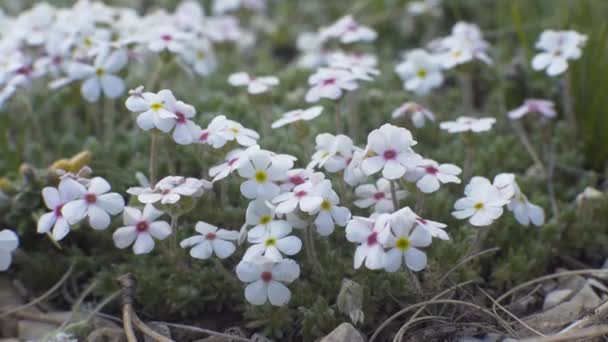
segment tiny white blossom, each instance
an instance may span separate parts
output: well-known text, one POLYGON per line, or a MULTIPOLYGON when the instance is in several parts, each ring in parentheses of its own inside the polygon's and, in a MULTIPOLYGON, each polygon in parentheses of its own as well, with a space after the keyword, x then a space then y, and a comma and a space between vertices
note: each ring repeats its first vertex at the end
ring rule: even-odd
POLYGON ((355 76, 350 72, 342 69, 320 68, 314 74, 310 76, 308 82, 311 87, 306 95, 306 102, 313 103, 318 101, 323 98, 334 100, 338 99, 342 96, 344 91, 352 91, 358 88, 355 76))
POLYGON ((386 239, 385 246, 389 248, 384 259, 384 268, 389 272, 395 272, 404 264, 413 271, 420 271, 426 267, 427 261, 426 254, 419 248, 429 246, 432 241, 432 236, 428 231, 417 226, 416 216, 408 206, 390 215, 390 217, 387 221, 391 232, 386 239))
POLYGON ((457 176, 463 171, 460 168, 452 164, 441 164, 441 165, 434 161, 429 159, 424 159, 414 168, 405 173, 405 179, 411 182, 416 182, 416 186, 424 193, 431 193, 438 190, 441 184, 452 183, 460 184, 460 180, 457 176))
POLYGON ((342 44, 349 44, 357 42, 370 42, 375 40, 378 34, 372 29, 366 26, 361 25, 355 21, 351 15, 348 15, 341 18, 331 25, 325 28, 322 28, 319 33, 323 40, 332 39, 339 39, 342 44))
POLYGON ((289 235, 292 231, 292 227, 287 224, 272 224, 267 227, 268 229, 262 234, 253 233, 248 235, 248 241, 252 244, 247 250, 242 260, 250 261, 255 259, 256 257, 263 256, 275 262, 278 262, 283 259, 283 255, 291 256, 296 254, 301 250, 302 244, 301 240, 297 236, 289 235))
POLYGON ((391 230, 386 228, 386 218, 381 219, 379 218, 374 219, 359 217, 353 217, 346 227, 346 238, 351 242, 359 244, 356 249, 354 257, 354 268, 359 269, 365 260, 365 266, 369 269, 381 269, 384 265, 385 252, 382 244, 387 240, 391 230))
POLYGON ((315 106, 310 108, 304 109, 299 109, 291 111, 284 113, 280 119, 273 122, 271 126, 273 129, 281 127, 286 125, 292 123, 300 121, 310 121, 322 114, 323 108, 322 106, 315 106))
POLYGON ((231 85, 236 86, 246 86, 248 93, 256 95, 269 91, 273 87, 279 85, 279 79, 273 76, 252 76, 245 72, 238 72, 230 75, 228 80, 231 85))
POLYGON ((524 103, 519 107, 511 111, 509 111, 508 116, 511 120, 516 120, 520 119, 525 116, 532 113, 539 113, 542 117, 550 119, 556 116, 555 104, 551 101, 542 99, 526 99, 524 103))
POLYGON ((128 189, 127 193, 137 196, 139 201, 146 204, 159 202, 162 204, 174 204, 178 202, 182 196, 189 197, 201 197, 205 191, 212 188, 212 184, 208 181, 190 177, 174 176, 168 176, 157 182, 157 184, 152 188, 133 187, 128 189))
POLYGON ((288 303, 291 297, 291 291, 282 283, 291 283, 300 276, 300 267, 296 262, 290 259, 284 259, 277 263, 275 263, 265 258, 261 258, 252 262, 242 261, 237 265, 236 270, 237 275, 240 280, 248 284, 245 290, 245 297, 250 304, 257 305, 265 304, 268 300, 273 306, 280 306, 288 303))
POLYGON ((503 212, 503 208, 509 201, 504 198, 499 189, 490 183, 485 177, 474 176, 465 188, 465 197, 460 199, 455 202, 454 207, 455 211, 451 214, 458 219, 469 219, 470 224, 474 226, 485 226, 489 225, 495 220, 501 216, 503 212))
POLYGON ((120 49, 110 53, 109 49, 99 53, 92 65, 74 62, 69 68, 69 75, 71 79, 85 80, 81 87, 81 92, 84 98, 90 102, 96 102, 99 98, 102 91, 109 98, 116 98, 123 94, 125 90, 125 85, 123 80, 114 74, 124 68, 128 61, 128 57, 125 50, 120 49))
POLYGON ((240 187, 242 194, 249 199, 262 198, 271 199, 280 193, 280 187, 276 184, 285 179, 287 170, 290 169, 293 163, 275 162, 267 151, 261 151, 252 152, 249 156, 249 162, 243 163, 237 170, 240 176, 247 179, 240 187))
POLYGON ((185 239, 180 242, 180 246, 183 248, 193 247, 190 250, 190 254, 193 258, 202 259, 209 259, 214 252, 219 259, 224 259, 233 254, 236 248, 233 242, 238 239, 238 232, 221 229, 205 222, 199 221, 196 225, 195 229, 199 234, 185 239))
POLYGON ((419 96, 427 95, 432 89, 440 87, 443 82, 443 75, 441 70, 441 66, 438 62, 436 57, 428 53, 422 49, 416 49, 407 53, 405 61, 396 66, 395 71, 404 82, 404 89, 415 92, 419 96))
POLYGON ((415 167, 422 158, 411 149, 416 143, 411 134, 407 129, 387 124, 384 125, 370 133, 368 137, 368 148, 375 154, 363 160, 362 169, 366 174, 371 175, 376 173, 381 170, 383 177, 392 180, 402 177, 408 169, 415 167))
POLYGON ((396 118, 404 116, 410 116, 413 124, 416 128, 420 128, 424 126, 427 120, 433 122, 435 121, 435 117, 433 113, 428 109, 416 103, 412 102, 406 102, 392 112, 392 118, 396 118))
POLYGON ((440 123, 440 128, 450 133, 457 133, 466 132, 470 131, 476 133, 482 132, 490 130, 495 123, 497 119, 489 117, 483 118, 478 118, 462 116, 453 121, 445 121, 440 123))
POLYGON ((549 76, 556 76, 561 74, 567 70, 568 66, 568 60, 577 60, 582 54, 581 47, 587 42, 587 36, 574 31, 559 31, 547 30, 542 32, 539 39, 536 44, 536 49, 543 50, 532 59, 532 68, 537 71, 545 69, 549 76))
POLYGON ((114 232, 113 237, 114 243, 117 248, 123 249, 133 244, 133 252, 136 254, 145 254, 149 253, 154 249, 155 245, 154 239, 163 240, 169 236, 172 231, 168 222, 155 220, 164 214, 163 212, 158 210, 151 204, 148 204, 144 207, 143 212, 136 208, 130 207, 125 207, 123 214, 123 222, 125 226, 119 228, 114 232))
POLYGON ((69 224, 72 225, 77 223, 88 216, 90 226, 94 229, 99 230, 106 229, 110 223, 110 215, 116 215, 123 211, 125 203, 123 197, 119 194, 114 192, 110 193, 111 186, 106 180, 100 177, 95 177, 90 180, 88 187, 84 186, 71 178, 66 178, 61 182, 67 182, 69 187, 76 193, 75 198, 62 207, 62 213, 69 224))
POLYGON ((72 186, 74 183, 63 180, 59 183, 58 188, 50 187, 43 188, 42 193, 43 199, 46 207, 52 211, 41 216, 38 222, 37 231, 39 233, 45 233, 52 232, 53 240, 60 241, 70 232, 70 226, 69 224, 63 215, 63 206, 74 199, 78 196, 78 190, 72 186))
MULTIPOLYGON (((355 190, 355 194, 359 199, 353 202, 354 205, 361 208, 367 208, 373 205, 374 207, 374 212, 379 213, 389 213, 394 211, 393 201, 390 186, 390 182, 384 178, 379 178, 375 184, 367 184, 359 185, 355 190)), ((398 201, 406 197, 407 193, 405 190, 396 189, 396 193, 398 201)))

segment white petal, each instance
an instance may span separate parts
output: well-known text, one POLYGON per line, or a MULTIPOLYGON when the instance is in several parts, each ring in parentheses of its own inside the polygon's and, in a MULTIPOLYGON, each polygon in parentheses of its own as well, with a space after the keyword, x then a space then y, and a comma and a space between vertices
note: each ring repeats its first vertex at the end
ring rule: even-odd
POLYGON ((125 89, 125 85, 123 80, 119 77, 114 75, 108 74, 109 75, 104 75, 100 77, 101 86, 105 94, 109 98, 114 99, 118 97, 124 93, 125 89))
POLYGON ((263 280, 258 280, 248 285, 245 289, 245 297, 250 304, 257 305, 261 305, 266 303, 268 293, 268 289, 267 284, 262 281, 263 280))
POLYGON ((113 238, 115 246, 120 249, 125 248, 132 244, 135 240, 137 236, 137 232, 134 226, 128 226, 126 227, 122 227, 117 229, 113 234, 113 238))
POLYGON ((56 217, 54 212, 50 212, 42 215, 38 221, 37 228, 37 232, 40 233, 44 233, 49 232, 54 225, 56 220, 56 217))
POLYGON ((403 253, 398 249, 397 248, 393 248, 390 250, 385 254, 383 263, 384 265, 384 269, 388 272, 394 272, 398 270, 401 266, 403 257, 403 253))
POLYGON ((302 244, 301 240, 295 236, 290 236, 277 240, 276 247, 283 253, 287 255, 295 255, 301 250, 302 244))
POLYGON ((213 249, 218 258, 223 259, 233 254, 236 248, 234 244, 220 239, 217 239, 212 242, 213 249))
POLYGON ((414 248, 409 248, 404 254, 405 260, 407 267, 413 271, 419 271, 425 268, 427 263, 427 259, 426 254, 418 249, 414 248))
POLYGON ((110 222, 110 217, 107 212, 100 207, 96 205, 90 205, 88 208, 89 223, 92 228, 97 230, 101 230, 105 229, 109 226, 110 222))
POLYGON ((120 194, 116 193, 109 193, 98 196, 96 204, 112 215, 116 215, 120 213, 123 209, 125 204, 123 198, 120 194))
POLYGON ((139 233, 136 238, 135 243, 133 246, 133 250, 135 254, 146 254, 150 252, 154 249, 155 243, 152 237, 147 233, 139 233))
POLYGON ((288 303, 291 297, 291 294, 288 288, 284 285, 276 281, 270 281, 268 287, 268 298, 271 304, 276 306, 280 306, 288 303))
POLYGON ((171 230, 171 226, 167 222, 163 221, 156 221, 149 224, 149 234, 153 237, 159 240, 163 240, 169 236, 172 232, 171 230))
POLYGON ((193 258, 202 259, 207 259, 212 255, 213 249, 210 242, 209 241, 205 241, 195 246, 190 250, 190 254, 193 258))
POLYGON ((82 220, 86 215, 88 206, 84 200, 75 200, 65 204, 62 208, 62 212, 63 216, 67 219, 69 224, 74 224, 82 220))
POLYGON ((101 91, 101 87, 100 83, 98 79, 94 77, 88 79, 82 84, 81 89, 81 94, 87 101, 91 102, 95 102, 99 99, 101 91))
POLYGON ((63 218, 58 218, 60 219, 57 219, 52 231, 52 235, 54 240, 58 241, 62 240, 70 231, 70 227, 67 221, 63 218))
POLYGON ((44 202, 47 208, 53 210, 59 205, 62 204, 62 203, 59 191, 56 188, 52 187, 46 187, 42 189, 42 194, 44 202))

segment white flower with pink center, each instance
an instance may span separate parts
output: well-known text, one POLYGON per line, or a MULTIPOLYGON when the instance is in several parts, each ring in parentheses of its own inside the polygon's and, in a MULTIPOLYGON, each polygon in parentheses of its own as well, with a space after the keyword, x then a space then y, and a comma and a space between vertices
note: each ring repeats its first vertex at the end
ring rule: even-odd
POLYGON ((279 85, 279 79, 274 76, 257 76, 251 75, 245 72, 237 72, 229 76, 228 82, 233 86, 237 87, 241 86, 246 87, 249 94, 255 95, 267 92, 273 87, 279 85))
MULTIPOLYGON (((377 180, 376 184, 363 184, 358 186, 355 190, 355 195, 359 198, 352 203, 359 208, 366 208, 374 206, 374 213, 390 213, 394 211, 394 207, 390 187, 390 183, 386 178, 381 178, 377 180)), ((396 196, 398 201, 405 198, 408 192, 401 190, 397 187, 396 190, 396 196)))
POLYGON ((299 169, 294 169, 287 171, 287 177, 285 181, 281 186, 281 190, 285 192, 291 191, 295 187, 304 183, 310 178, 313 173, 313 171, 309 169, 305 169, 297 168, 299 169))
POLYGON ((565 72, 568 67, 568 60, 575 60, 580 58, 582 54, 581 47, 585 46, 588 37, 575 31, 559 31, 547 30, 542 32, 539 39, 536 44, 536 48, 543 51, 535 56, 532 61, 532 68, 537 71, 546 69, 547 75, 552 76, 556 76, 565 72))
POLYGON ((248 302, 254 305, 263 305, 268 301, 275 306, 279 306, 287 304, 291 297, 291 293, 284 283, 291 283, 299 277, 300 273, 300 267, 296 262, 290 259, 284 259, 277 263, 271 261, 265 258, 259 258, 251 262, 242 260, 237 266, 236 271, 237 275, 240 280, 248 284, 245 290, 245 297, 248 302))
POLYGON ((378 64, 376 55, 357 53, 346 53, 340 51, 329 54, 328 58, 328 64, 330 68, 344 69, 350 72, 357 80, 372 81, 374 76, 380 75, 380 71, 376 68, 378 64))
POLYGON ((238 237, 238 232, 221 229, 205 222, 200 221, 196 224, 195 229, 200 235, 195 235, 185 239, 180 242, 180 246, 183 248, 193 247, 190 250, 190 254, 193 258, 202 259, 209 259, 214 253, 219 259, 224 259, 233 254, 236 249, 234 242, 238 237))
POLYGON ((435 117, 433 113, 428 109, 416 103, 412 102, 406 102, 392 112, 392 117, 393 119, 405 116, 409 116, 412 122, 416 128, 423 128, 427 120, 433 122, 435 121, 435 117))
POLYGON ((70 231, 70 226, 69 224, 63 215, 63 206, 74 199, 78 196, 78 189, 73 187, 74 183, 63 180, 59 183, 58 188, 50 187, 45 187, 42 191, 42 196, 46 207, 52 211, 41 216, 38 222, 37 231, 39 233, 46 233, 51 232, 54 240, 59 241, 63 239, 70 231))
POLYGON ((348 15, 341 18, 328 27, 321 29, 319 34, 323 40, 331 39, 332 38, 339 39, 342 44, 350 44, 358 42, 370 42, 375 40, 377 36, 376 31, 366 26, 364 26, 355 21, 351 15, 348 15))
POLYGON ((353 153, 356 147, 354 145, 351 138, 345 135, 339 134, 335 136, 328 133, 323 133, 316 136, 316 151, 312 156, 307 168, 324 167, 329 172, 334 173, 342 170, 346 168, 352 159, 353 153))
POLYGON ((274 129, 284 126, 288 124, 303 121, 310 121, 322 114, 323 108, 322 106, 316 106, 306 109, 299 109, 287 112, 288 113, 283 114, 281 118, 272 123, 271 127, 274 129))
POLYGON ((154 52, 160 52, 164 50, 167 50, 173 53, 180 54, 186 50, 186 46, 185 44, 191 37, 190 35, 177 29, 176 27, 167 25, 165 26, 161 26, 152 30, 146 39, 148 43, 147 48, 154 52))
POLYGON ((117 248, 123 249, 131 245, 135 254, 145 254, 149 253, 154 249, 155 245, 154 239, 163 240, 169 236, 172 232, 168 222, 155 220, 164 214, 164 212, 157 210, 152 204, 148 204, 144 207, 143 212, 136 208, 130 207, 124 207, 123 220, 125 226, 119 228, 114 232, 113 237, 114 243, 117 248))
POLYGON ((449 133, 456 133, 469 132, 477 133, 482 132, 489 131, 496 122, 496 119, 491 117, 477 118, 465 116, 461 116, 454 121, 446 121, 440 123, 440 128, 447 131, 449 133))
POLYGON ((323 201, 323 198, 319 189, 331 188, 331 184, 329 180, 324 179, 317 184, 309 181, 294 187, 290 192, 283 193, 273 198, 272 203, 277 205, 276 212, 280 214, 285 214, 293 212, 298 208, 303 212, 310 213, 318 209, 323 201))
POLYGON ((81 184, 70 178, 66 178, 61 182, 69 182, 68 186, 76 193, 75 199, 65 204, 61 210, 64 217, 70 225, 74 225, 86 217, 88 217, 89 223, 92 228, 98 230, 106 229, 110 223, 110 215, 116 215, 123 211, 125 202, 122 196, 117 193, 110 193, 111 187, 109 183, 104 179, 100 177, 93 177, 90 181, 87 188, 81 184))
POLYGON ((351 186, 355 186, 365 181, 367 177, 361 166, 368 152, 358 147, 354 147, 350 160, 346 160, 348 163, 347 167, 344 170, 344 178, 345 182, 351 186))
POLYGON ((320 68, 314 74, 310 76, 308 82, 311 87, 305 96, 306 102, 312 103, 317 102, 323 98, 334 100, 338 99, 342 96, 344 91, 352 91, 358 88, 355 76, 350 72, 342 69, 320 68))
POLYGON ((424 193, 431 193, 436 191, 440 188, 440 184, 453 183, 459 184, 462 181, 457 177, 462 171, 460 168, 452 164, 440 164, 430 159, 426 159, 419 162, 419 164, 414 168, 405 173, 405 179, 411 182, 416 182, 416 186, 424 193))
POLYGON ((354 257, 354 268, 359 269, 364 261, 366 267, 373 270, 383 268, 385 255, 383 244, 390 234, 390 229, 386 229, 386 217, 367 218, 361 217, 353 217, 346 227, 346 238, 351 242, 359 244, 356 249, 354 257))
POLYGON ((441 38, 431 43, 431 47, 437 52, 444 68, 450 69, 461 64, 467 63, 475 59, 480 60, 487 64, 493 64, 487 53, 489 45, 483 38, 482 32, 477 25, 464 22, 459 22, 454 25, 450 36, 441 38))
POLYGON ((170 107, 175 116, 172 120, 173 131, 172 138, 177 144, 184 145, 192 143, 194 139, 194 135, 193 133, 198 127, 191 119, 195 116, 196 112, 194 107, 181 101, 177 101, 170 107))
POLYGON ((411 134, 407 129, 387 124, 384 125, 370 133, 368 137, 368 149, 374 154, 364 159, 362 165, 362 170, 368 175, 374 174, 381 170, 383 177, 392 180, 402 177, 408 169, 414 168, 422 158, 410 148, 417 143, 413 139, 411 134))
POLYGON ((536 113, 540 114, 542 117, 550 119, 556 116, 555 104, 551 101, 542 99, 527 99, 521 106, 511 111, 509 111, 508 116, 511 120, 517 120, 529 114, 536 113))
POLYGON ((240 167, 245 163, 248 162, 247 150, 241 149, 236 149, 227 153, 223 163, 212 167, 209 170, 209 176, 213 178, 213 183, 226 177, 240 167))
POLYGON ((442 223, 422 218, 418 216, 415 218, 419 228, 427 230, 429 234, 433 237, 438 238, 442 240, 450 240, 449 236, 444 229, 448 226, 442 223))
POLYGON ((212 188, 212 184, 208 181, 191 177, 173 176, 168 176, 157 182, 157 184, 152 188, 132 187, 127 190, 127 193, 137 196, 139 201, 146 204, 159 202, 162 204, 174 204, 178 202, 182 196, 191 197, 199 197, 203 195, 205 191, 212 188))

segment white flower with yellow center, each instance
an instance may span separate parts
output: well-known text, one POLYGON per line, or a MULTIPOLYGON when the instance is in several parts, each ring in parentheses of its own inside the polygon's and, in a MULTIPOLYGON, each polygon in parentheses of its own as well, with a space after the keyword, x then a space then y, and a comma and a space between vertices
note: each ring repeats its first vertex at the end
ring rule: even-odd
POLYGON ((280 193, 280 187, 275 183, 285 180, 287 176, 286 172, 292 166, 282 163, 274 163, 268 151, 259 150, 252 153, 249 157, 249 162, 245 163, 237 169, 238 172, 241 177, 248 179, 240 185, 241 192, 246 198, 251 199, 261 198, 266 199, 271 199, 280 193))
POLYGON ((302 244, 301 240, 298 237, 289 235, 292 231, 292 226, 282 224, 270 226, 267 232, 259 236, 249 235, 247 240, 252 244, 247 250, 242 260, 250 261, 255 259, 256 257, 263 256, 273 261, 278 262, 282 260, 284 255, 295 255, 301 250, 302 244))
POLYGON ((426 247, 430 245, 432 241, 432 236, 427 230, 417 227, 417 216, 407 207, 392 214, 388 220, 388 224, 392 233, 388 237, 384 245, 389 249, 384 259, 384 268, 389 272, 394 272, 400 269, 402 264, 413 271, 420 271, 426 267, 427 262, 427 258, 425 253, 418 248, 421 247, 426 247))
POLYGON ((85 80, 81 87, 81 92, 84 98, 90 102, 96 102, 99 98, 102 91, 109 98, 113 99, 118 97, 125 92, 125 85, 123 80, 115 74, 125 66, 129 60, 125 50, 117 50, 111 53, 107 48, 98 54, 92 65, 76 62, 71 65, 68 72, 70 78, 81 80, 85 80))
POLYGON ((423 96, 429 93, 433 89, 439 87, 443 82, 443 76, 440 65, 435 56, 431 55, 422 49, 416 49, 409 52, 406 56, 406 60, 398 65, 395 70, 399 77, 403 80, 405 89, 414 92, 418 95, 423 96))
POLYGON ((454 207, 455 211, 451 214, 458 219, 469 219, 469 223, 474 226, 485 226, 489 225, 495 220, 501 216, 503 212, 503 206, 510 202, 508 201, 497 187, 491 184, 487 178, 477 176, 472 178, 470 182, 465 188, 465 197, 460 199, 455 202, 454 207))
POLYGON ((351 214, 348 208, 340 206, 338 206, 339 202, 339 198, 335 191, 331 189, 331 184, 327 182, 323 184, 329 184, 324 189, 320 189, 320 193, 323 198, 318 210, 312 212, 311 214, 318 214, 314 222, 314 223, 317 228, 317 232, 322 236, 329 236, 334 230, 336 225, 345 226, 351 218, 351 214))

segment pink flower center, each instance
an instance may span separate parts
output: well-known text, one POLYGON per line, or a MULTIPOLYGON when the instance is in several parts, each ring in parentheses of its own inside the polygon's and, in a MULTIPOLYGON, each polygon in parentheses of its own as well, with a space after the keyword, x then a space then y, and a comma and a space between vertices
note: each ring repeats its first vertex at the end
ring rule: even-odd
POLYGON ((54 210, 54 215, 57 217, 62 217, 62 212, 63 204, 59 204, 61 205, 56 206, 54 210))
POLYGON ((305 191, 299 191, 295 193, 295 196, 299 198, 301 198, 307 195, 307 192, 305 191))
POLYGON ((347 166, 350 165, 351 161, 352 163, 353 158, 351 157, 347 158, 346 158, 345 162, 347 166))
POLYGON ((373 196, 375 200, 380 200, 385 198, 385 193, 383 192, 376 192, 373 196))
POLYGON ((172 36, 168 34, 163 34, 165 35, 161 35, 161 39, 166 42, 168 42, 172 40, 173 38, 172 36))
POLYGON ((204 142, 206 142, 209 136, 209 132, 207 131, 203 131, 199 137, 199 141, 204 142))
POLYGON ((336 83, 336 79, 334 78, 328 78, 323 81, 323 86, 334 85, 336 83))
POLYGON ((384 160, 393 160, 396 158, 397 154, 397 153, 395 150, 391 149, 387 150, 383 153, 384 160))
POLYGON ((435 175, 438 171, 438 169, 432 166, 428 166, 425 168, 425 172, 428 174, 435 175))
POLYGON ((32 70, 30 67, 26 66, 19 67, 16 71, 17 74, 29 76, 31 74, 32 70))
POLYGON ((299 185, 304 183, 306 181, 300 176, 299 175, 295 176, 289 177, 288 181, 293 184, 295 185, 299 185))
POLYGON ((228 165, 231 166, 239 160, 239 158, 233 158, 228 161, 228 165))
POLYGON ((97 196, 95 194, 91 193, 86 193, 84 197, 85 201, 89 204, 92 204, 96 202, 97 200, 97 196))
POLYGON ((147 231, 149 227, 149 224, 145 221, 139 221, 136 225, 136 229, 138 233, 142 233, 147 231))
POLYGON ((374 231, 367 237, 367 244, 368 246, 372 246, 376 244, 377 243, 378 233, 374 231))
POLYGON ((61 56, 55 56, 52 58, 52 62, 54 65, 58 65, 62 63, 63 59, 61 56))
POLYGON ((206 236, 205 236, 207 240, 212 240, 216 239, 216 234, 212 232, 208 233, 207 232, 206 236))
POLYGON ((182 124, 186 123, 186 117, 184 113, 178 111, 174 113, 177 117, 176 120, 177 123, 182 124))
POLYGON ((170 189, 166 189, 161 191, 161 195, 166 195, 170 193, 171 191, 170 189))
POLYGON ((272 273, 268 271, 263 271, 265 272, 262 272, 260 277, 262 281, 266 282, 270 282, 272 279, 272 273))
POLYGON ((347 31, 351 31, 352 32, 357 31, 359 26, 357 24, 353 23, 352 23, 347 26, 347 31))
POLYGON ((424 225, 427 224, 427 220, 426 220, 422 218, 416 218, 416 220, 420 223, 424 225))

